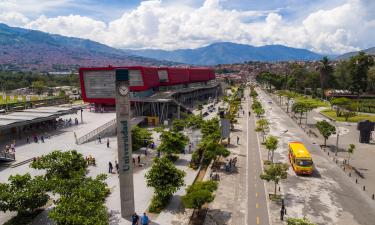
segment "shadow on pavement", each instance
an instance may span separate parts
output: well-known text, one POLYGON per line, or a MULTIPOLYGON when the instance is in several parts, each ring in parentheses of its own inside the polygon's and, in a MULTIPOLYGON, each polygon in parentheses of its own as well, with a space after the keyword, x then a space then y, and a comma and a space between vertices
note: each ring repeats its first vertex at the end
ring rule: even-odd
POLYGON ((207 212, 206 217, 205 224, 210 224, 223 225, 228 224, 228 223, 232 216, 232 213, 227 211, 225 211, 218 209, 209 209, 207 212))

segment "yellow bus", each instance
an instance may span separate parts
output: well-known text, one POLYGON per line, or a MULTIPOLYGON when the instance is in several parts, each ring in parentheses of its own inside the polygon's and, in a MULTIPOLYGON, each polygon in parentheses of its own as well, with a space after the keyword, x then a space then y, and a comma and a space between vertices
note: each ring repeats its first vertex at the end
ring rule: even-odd
POLYGON ((313 162, 310 153, 303 144, 304 143, 298 142, 290 142, 289 145, 288 156, 293 169, 297 175, 304 174, 311 175, 313 172, 313 162))

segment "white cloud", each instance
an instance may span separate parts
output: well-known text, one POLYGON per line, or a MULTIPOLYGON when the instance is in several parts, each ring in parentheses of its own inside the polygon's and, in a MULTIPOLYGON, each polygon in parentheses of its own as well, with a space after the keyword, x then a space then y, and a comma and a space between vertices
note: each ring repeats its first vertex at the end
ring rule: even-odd
MULTIPOLYGON (((21 24, 25 27, 63 35, 87 38, 116 47, 127 48, 155 48, 170 49, 199 47, 217 41, 230 41, 240 43, 256 45, 275 44, 283 44, 288 46, 306 48, 319 52, 328 53, 339 53, 375 46, 375 3, 371 0, 347 0, 340 6, 330 9, 316 11, 299 20, 289 21, 277 11, 269 11, 229 10, 222 7, 219 0, 207 0, 199 7, 175 4, 162 4, 161 0, 144 1, 136 8, 126 12, 119 18, 107 23, 87 17, 77 15, 61 16, 50 18, 43 16, 31 21, 17 13, 18 20, 14 15, 14 24, 21 24)), ((0 21, 12 21, 13 19, 5 20, 0 11, 0 21)))
POLYGON ((29 22, 29 19, 25 16, 22 14, 18 12, 0 12, 0 22, 5 23, 12 26, 22 26, 29 22))

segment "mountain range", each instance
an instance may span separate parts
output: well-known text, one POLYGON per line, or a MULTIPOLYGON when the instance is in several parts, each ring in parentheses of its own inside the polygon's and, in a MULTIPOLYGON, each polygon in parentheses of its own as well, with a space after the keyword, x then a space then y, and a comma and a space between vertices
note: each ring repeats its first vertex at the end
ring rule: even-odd
POLYGON ((122 50, 110 47, 100 43, 85 39, 67 37, 59 35, 51 34, 39 31, 13 27, 10 27, 4 24, 0 24, 0 69, 6 70, 25 71, 38 71, 42 72, 53 71, 68 71, 76 69, 81 66, 136 65, 168 65, 172 63, 163 61, 130 55, 122 50))
MULTIPOLYGON (((354 52, 349 52, 344 54, 337 57, 336 59, 341 60, 345 60, 350 58, 351 57, 356 55, 357 53, 358 55, 358 51, 354 52)), ((375 55, 375 47, 371 47, 373 48, 370 48, 363 50, 362 51, 369 55, 375 55)))
MULTIPOLYGON (((269 45, 257 47, 249 45, 226 42, 222 42, 214 43, 204 47, 193 49, 184 49, 169 51, 154 49, 133 50, 127 49, 116 49, 100 43, 85 39, 69 37, 28 29, 13 27, 0 23, 0 70, 27 71, 37 71, 41 72, 58 71, 68 71, 75 70, 79 67, 87 66, 130 65, 176 65, 180 64, 203 65, 210 65, 240 63, 247 61, 265 61, 269 62, 284 61, 301 61, 320 60, 323 55, 304 49, 293 48, 281 45, 269 45)), ((340 59, 345 59, 355 54, 354 52, 337 57, 340 59)), ((375 54, 375 48, 365 50, 371 54, 375 54)))
POLYGON ((130 50, 128 49, 125 51, 131 54, 145 57, 154 58, 177 62, 188 64, 205 65, 240 63, 246 61, 265 61, 269 62, 284 61, 310 61, 322 59, 322 55, 313 52, 308 50, 288 47, 281 45, 269 45, 258 47, 243 44, 239 44, 228 42, 219 42, 204 47, 193 49, 182 49, 171 51, 147 49, 141 50, 130 50))

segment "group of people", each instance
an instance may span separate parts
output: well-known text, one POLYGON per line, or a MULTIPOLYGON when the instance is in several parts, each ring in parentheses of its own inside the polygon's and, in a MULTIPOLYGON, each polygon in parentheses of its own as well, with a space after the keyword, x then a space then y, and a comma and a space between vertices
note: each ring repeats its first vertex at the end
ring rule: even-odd
POLYGON ((6 145, 5 148, 5 153, 12 153, 14 154, 16 150, 15 147, 15 143, 16 143, 14 139, 10 145, 6 145))
POLYGON ((85 158, 85 160, 87 163, 87 165, 92 165, 96 166, 96 159, 90 155, 89 156, 85 158))
MULTIPOLYGON (((113 166, 112 162, 110 160, 108 165, 109 167, 108 172, 112 174, 114 172, 113 169, 114 169, 113 166)), ((116 160, 114 164, 115 164, 116 173, 119 173, 119 165, 117 161, 116 160)))
MULTIPOLYGON (((41 143, 45 143, 45 136, 43 135, 40 136, 40 139, 38 136, 34 134, 33 137, 34 144, 35 143, 39 143, 39 138, 41 142, 41 143)), ((26 143, 30 144, 28 143, 30 143, 30 137, 27 137, 26 139, 26 143)), ((49 138, 49 136, 46 137, 49 138)))
POLYGON ((134 213, 131 218, 132 224, 133 225, 149 225, 150 221, 150 220, 146 213, 143 213, 143 216, 140 217, 136 214, 138 213, 134 213))
POLYGON ((228 161, 230 162, 226 162, 225 167, 226 172, 231 172, 233 168, 235 168, 237 161, 237 157, 233 158, 232 160, 232 158, 228 161))
MULTIPOLYGON (((73 122, 72 118, 66 119, 62 119, 61 117, 58 121, 59 126, 63 127, 67 127, 72 126, 73 122)), ((74 124, 77 125, 79 124, 78 119, 79 118, 75 118, 74 120, 74 124)))

